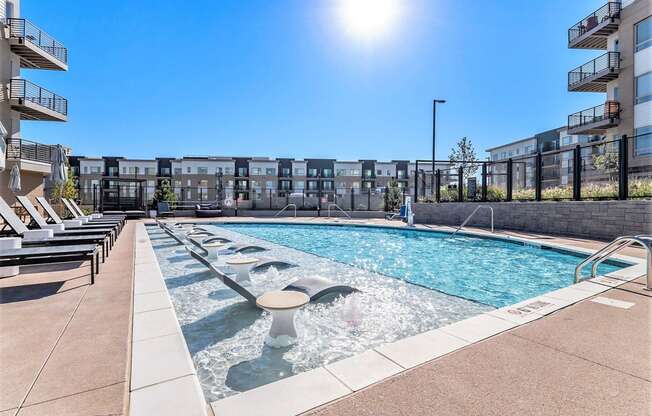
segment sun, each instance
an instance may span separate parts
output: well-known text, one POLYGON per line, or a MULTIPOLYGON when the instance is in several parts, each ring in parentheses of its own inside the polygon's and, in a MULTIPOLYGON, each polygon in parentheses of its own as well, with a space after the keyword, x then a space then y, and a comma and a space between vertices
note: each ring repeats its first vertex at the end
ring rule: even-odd
POLYGON ((380 37, 388 32, 395 25, 400 13, 400 0, 339 0, 338 9, 338 14, 344 28, 350 35, 363 40, 368 40, 380 37))

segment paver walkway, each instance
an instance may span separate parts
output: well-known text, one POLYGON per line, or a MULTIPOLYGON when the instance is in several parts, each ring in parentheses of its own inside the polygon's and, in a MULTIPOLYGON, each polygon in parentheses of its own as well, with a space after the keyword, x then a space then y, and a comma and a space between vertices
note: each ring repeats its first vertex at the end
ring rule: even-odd
POLYGON ((0 279, 0 416, 63 415, 126 415, 128 396, 132 297, 134 261, 134 222, 128 222, 92 286, 88 285, 90 270, 87 263, 52 266, 24 267, 19 276, 0 279))
POLYGON ((309 413, 313 416, 417 415, 532 415, 643 416, 652 414, 652 325, 652 293, 644 290, 643 278, 597 296, 621 302, 618 306, 631 306, 627 309, 586 300, 548 316, 430 362, 309 413))

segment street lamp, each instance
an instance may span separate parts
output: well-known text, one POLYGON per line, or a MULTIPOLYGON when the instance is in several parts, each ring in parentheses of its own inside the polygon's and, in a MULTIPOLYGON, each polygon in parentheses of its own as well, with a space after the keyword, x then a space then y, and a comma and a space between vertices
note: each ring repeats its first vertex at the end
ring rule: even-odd
POLYGON ((435 157, 436 145, 436 107, 438 103, 442 104, 447 101, 439 99, 433 99, 433 119, 432 142, 432 160, 431 183, 431 192, 435 193, 434 192, 435 182, 435 161, 436 155, 435 157))

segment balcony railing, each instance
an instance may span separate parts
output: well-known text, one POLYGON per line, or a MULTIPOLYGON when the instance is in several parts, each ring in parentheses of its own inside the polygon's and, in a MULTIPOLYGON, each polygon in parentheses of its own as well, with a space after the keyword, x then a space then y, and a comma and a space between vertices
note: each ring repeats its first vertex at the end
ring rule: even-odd
POLYGON ((67 114, 67 100, 64 98, 29 81, 22 79, 11 79, 10 84, 10 99, 14 99, 28 101, 50 110, 66 116, 67 114))
POLYGON ((573 129, 598 124, 602 124, 595 127, 604 129, 609 127, 619 119, 620 107, 618 101, 608 101, 604 104, 594 107, 572 114, 568 116, 568 129, 573 129))
POLYGON ((45 32, 40 29, 29 21, 25 19, 17 18, 7 18, 6 20, 9 27, 9 33, 11 38, 17 38, 29 42, 56 59, 66 64, 68 61, 67 48, 62 44, 45 32))
POLYGON ((618 72, 620 69, 620 52, 608 52, 592 60, 579 67, 574 69, 568 73, 568 91, 583 91, 606 92, 606 83, 618 77, 618 72))
POLYGON ((568 38, 569 46, 574 46, 586 48, 602 48, 606 47, 606 36, 615 29, 611 27, 606 28, 608 32, 602 33, 594 33, 599 36, 605 36, 604 41, 594 42, 590 42, 584 45, 577 44, 581 37, 593 31, 598 27, 608 25, 615 22, 620 16, 621 5, 620 2, 609 2, 568 29, 568 38))
POLYGON ((51 154, 53 146, 39 143, 28 140, 17 138, 7 138, 7 159, 19 159, 42 162, 45 163, 50 163, 52 154, 51 154))

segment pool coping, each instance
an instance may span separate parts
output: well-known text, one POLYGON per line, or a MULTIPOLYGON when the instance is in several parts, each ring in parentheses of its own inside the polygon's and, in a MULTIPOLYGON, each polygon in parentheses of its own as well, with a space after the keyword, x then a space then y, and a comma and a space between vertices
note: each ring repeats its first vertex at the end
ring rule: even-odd
MULTIPOLYGON (((522 301, 390 343, 382 344, 358 354, 231 396, 210 403, 212 410, 219 415, 241 414, 254 415, 297 415, 327 404, 428 362, 499 334, 542 318, 557 311, 631 281, 644 274, 644 259, 618 254, 615 259, 631 264, 630 266, 522 301)), ((528 245, 550 248, 583 255, 591 254, 596 251, 564 244, 532 242, 524 238, 502 235, 490 236, 476 231, 464 230, 459 234, 491 239, 515 241, 528 245)), ((297 221, 262 222, 242 221, 228 221, 233 223, 317 225, 315 222, 297 221)), ((403 229, 408 227, 375 224, 319 223, 319 225, 345 225, 380 228, 403 229)), ((446 233, 423 226, 409 229, 427 232, 446 233)), ((154 255, 148 235, 149 248, 154 255)))

